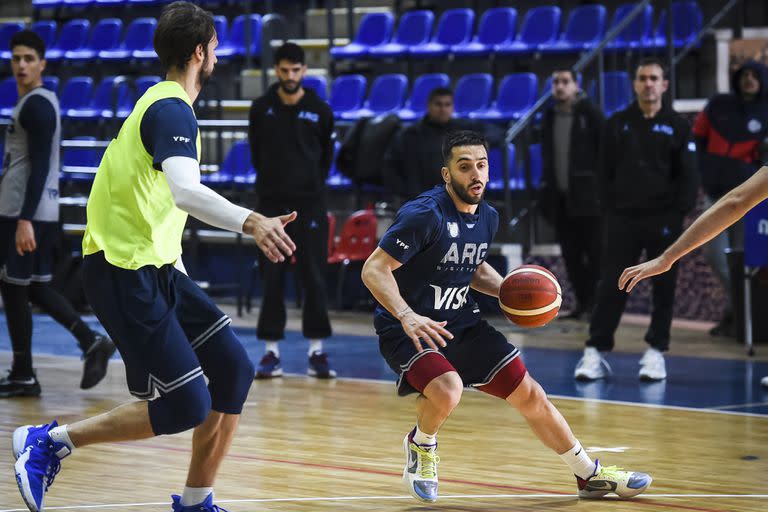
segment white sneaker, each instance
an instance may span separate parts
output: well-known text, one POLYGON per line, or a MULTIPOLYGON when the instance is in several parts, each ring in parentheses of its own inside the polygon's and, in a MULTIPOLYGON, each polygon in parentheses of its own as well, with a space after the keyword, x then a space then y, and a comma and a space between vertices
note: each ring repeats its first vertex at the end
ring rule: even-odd
POLYGON ((613 493, 622 498, 631 498, 645 491, 653 481, 650 475, 638 472, 626 471, 615 466, 602 466, 597 459, 595 460, 596 469, 594 475, 585 480, 576 476, 579 496, 580 498, 595 499, 601 498, 608 494, 613 493))
POLYGON ((762 378, 761 383, 762 386, 768 388, 768 376, 762 378))
POLYGON ((658 381, 666 379, 667 375, 666 372, 664 356, 661 352, 653 348, 648 348, 639 363, 641 367, 639 371, 639 379, 645 381, 658 381))
POLYGON ((578 380, 589 381, 602 379, 608 376, 612 371, 609 365, 596 348, 592 347, 586 347, 583 356, 577 365, 574 372, 574 378, 578 380))
POLYGON ((438 487, 437 466, 439 462, 439 458, 436 453, 437 445, 425 446, 416 444, 413 440, 415 428, 403 439, 403 444, 406 460, 403 476, 403 482, 412 496, 423 502, 435 502, 438 497, 438 487))

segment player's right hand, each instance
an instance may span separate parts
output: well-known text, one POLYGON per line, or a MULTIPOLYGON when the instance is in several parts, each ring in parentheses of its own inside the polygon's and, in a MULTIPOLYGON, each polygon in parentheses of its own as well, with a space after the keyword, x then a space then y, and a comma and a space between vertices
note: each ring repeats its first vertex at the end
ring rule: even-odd
POLYGON ((445 328, 447 321, 437 322, 427 317, 419 315, 413 312, 408 312, 401 320, 402 326, 406 334, 412 341, 418 352, 422 352, 424 349, 422 341, 435 350, 439 350, 439 347, 445 347, 447 343, 445 339, 452 340, 454 336, 445 328))
POLYGON ((283 227, 297 218, 296 212, 276 217, 268 217, 252 212, 246 221, 244 225, 243 231, 253 236, 258 246, 272 263, 285 262, 285 258, 291 256, 296 249, 295 244, 285 231, 283 227))

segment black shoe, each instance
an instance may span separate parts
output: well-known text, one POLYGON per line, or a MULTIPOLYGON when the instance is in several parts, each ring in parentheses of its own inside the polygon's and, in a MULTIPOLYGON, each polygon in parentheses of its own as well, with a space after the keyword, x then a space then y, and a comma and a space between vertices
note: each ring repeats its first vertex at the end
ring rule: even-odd
POLYGON ((83 373, 80 385, 80 389, 89 389, 95 386, 103 379, 106 374, 109 359, 114 354, 116 347, 108 337, 98 334, 94 343, 83 357, 84 361, 83 373))
POLYGON ((32 376, 22 377, 15 375, 9 370, 7 377, 0 378, 0 398, 25 397, 36 397, 41 395, 41 387, 33 372, 32 376))
POLYGON ((736 336, 736 327, 735 323, 732 318, 724 317, 720 322, 711 329, 710 329, 709 333, 711 336, 715 336, 735 338, 736 336))

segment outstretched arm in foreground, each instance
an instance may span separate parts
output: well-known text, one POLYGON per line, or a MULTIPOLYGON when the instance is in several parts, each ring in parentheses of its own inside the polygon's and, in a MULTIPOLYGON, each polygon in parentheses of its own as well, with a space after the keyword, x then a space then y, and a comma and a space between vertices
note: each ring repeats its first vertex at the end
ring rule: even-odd
POLYGON ((749 179, 724 196, 698 218, 679 238, 658 257, 644 263, 625 269, 619 279, 618 287, 630 292, 639 281, 665 272, 671 268, 674 263, 687 253, 707 242, 740 219, 753 207, 768 197, 768 166, 764 166, 749 179))

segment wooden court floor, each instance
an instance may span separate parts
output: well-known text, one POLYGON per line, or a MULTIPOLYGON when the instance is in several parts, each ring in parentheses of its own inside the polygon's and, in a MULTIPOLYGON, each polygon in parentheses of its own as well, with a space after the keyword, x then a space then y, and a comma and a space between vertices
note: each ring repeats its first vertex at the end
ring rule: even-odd
MULTIPOLYGON (((467 512, 502 511, 768 511, 768 418, 764 417, 604 403, 572 399, 553 399, 591 455, 611 464, 652 473, 655 482, 644 496, 631 500, 580 501, 575 495, 575 481, 558 457, 539 444, 517 413, 501 401, 469 391, 440 434, 440 502, 427 507, 408 497, 401 486, 402 438, 413 424, 412 399, 396 398, 392 383, 348 380, 323 382, 291 376, 252 385, 239 431, 216 485, 217 503, 233 512, 268 511, 420 511, 433 510, 467 512)), ((170 494, 181 491, 189 458, 190 434, 85 448, 63 461, 62 469, 46 499, 46 510, 170 511, 170 494)), ((58 418, 61 423, 102 412, 128 399, 121 363, 113 361, 108 377, 93 392, 77 390, 81 363, 72 357, 40 356, 35 361, 44 391, 42 398, 0 401, 0 444, 6 456, 0 464, 0 512, 25 509, 16 489, 11 462, 10 435, 16 425, 58 418)), ((0 352, 0 368, 7 365, 10 354, 0 352)))

